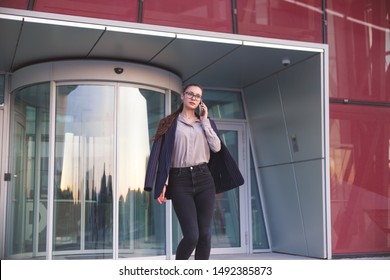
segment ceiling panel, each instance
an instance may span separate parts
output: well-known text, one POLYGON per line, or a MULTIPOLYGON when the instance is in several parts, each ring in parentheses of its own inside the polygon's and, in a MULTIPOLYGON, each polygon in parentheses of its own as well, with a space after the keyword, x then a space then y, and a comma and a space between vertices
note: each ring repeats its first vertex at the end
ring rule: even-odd
POLYGON ((240 46, 238 45, 212 42, 195 40, 181 39, 177 38, 157 56, 150 62, 156 65, 174 71, 184 80, 188 79, 192 76, 206 68, 213 63, 221 59, 230 52, 240 46))
POLYGON ((291 64, 299 62, 313 55, 313 53, 293 50, 265 48, 250 46, 242 46, 222 59, 214 63, 190 79, 188 82, 199 81, 210 86, 217 87, 230 87, 243 88, 270 75, 279 71, 286 67, 282 63, 282 59, 289 57, 291 64))
POLYGON ((107 58, 120 60, 140 62, 144 63, 148 62, 173 40, 173 38, 167 37, 136 34, 127 33, 112 31, 106 31, 93 49, 89 56, 93 58, 107 58))
POLYGON ((12 63, 14 55, 18 41, 18 38, 22 24, 22 21, 14 20, 0 19, 0 42, 1 40, 0 47, 0 71, 7 72, 11 70, 12 63))
POLYGON ((36 23, 30 22, 25 22, 23 25, 21 36, 16 52, 13 68, 16 69, 29 64, 44 61, 75 58, 86 58, 88 54, 104 31, 105 30, 82 28, 68 26, 36 23))

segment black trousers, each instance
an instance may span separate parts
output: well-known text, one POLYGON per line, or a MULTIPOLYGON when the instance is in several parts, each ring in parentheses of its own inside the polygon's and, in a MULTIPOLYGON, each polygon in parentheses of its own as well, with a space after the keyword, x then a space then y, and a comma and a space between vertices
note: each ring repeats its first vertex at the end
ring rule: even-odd
POLYGON ((215 185, 211 174, 206 163, 198 166, 183 168, 171 168, 169 179, 169 191, 173 206, 182 230, 183 237, 177 248, 176 255, 176 260, 184 260, 189 259, 195 248, 195 259, 200 260, 205 260, 209 259, 211 247, 211 227, 213 214, 215 203, 215 185))

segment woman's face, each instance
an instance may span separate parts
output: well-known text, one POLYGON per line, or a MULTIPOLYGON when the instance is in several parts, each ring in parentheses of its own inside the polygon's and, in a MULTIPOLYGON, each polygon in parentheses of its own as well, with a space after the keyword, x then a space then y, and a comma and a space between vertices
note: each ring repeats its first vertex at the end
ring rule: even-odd
POLYGON ((198 107, 202 97, 202 89, 196 86, 189 86, 184 92, 181 97, 183 104, 183 105, 185 108, 194 110, 198 107))

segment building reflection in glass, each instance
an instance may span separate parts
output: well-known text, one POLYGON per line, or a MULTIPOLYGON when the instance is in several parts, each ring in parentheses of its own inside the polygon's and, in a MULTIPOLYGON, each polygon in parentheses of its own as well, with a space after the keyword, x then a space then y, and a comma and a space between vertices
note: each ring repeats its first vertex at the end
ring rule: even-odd
POLYGON ((165 254, 165 213, 162 207, 158 207, 148 193, 143 193, 143 187, 146 165, 150 150, 151 128, 156 126, 156 120, 160 119, 164 112, 164 96, 153 91, 121 86, 118 93, 115 97, 115 87, 110 85, 59 86, 57 92, 55 182, 54 223, 54 245, 55 255, 94 254, 98 258, 113 258, 113 236, 114 228, 117 223, 119 257, 165 254), (114 222, 114 207, 118 207, 118 220, 114 222))

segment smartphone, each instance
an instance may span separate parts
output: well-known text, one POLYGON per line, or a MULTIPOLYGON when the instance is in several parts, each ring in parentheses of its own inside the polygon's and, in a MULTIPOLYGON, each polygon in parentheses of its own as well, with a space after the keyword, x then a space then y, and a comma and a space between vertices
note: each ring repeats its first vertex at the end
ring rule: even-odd
POLYGON ((204 115, 204 111, 201 106, 202 105, 202 101, 200 101, 199 106, 199 115, 202 116, 204 115))

